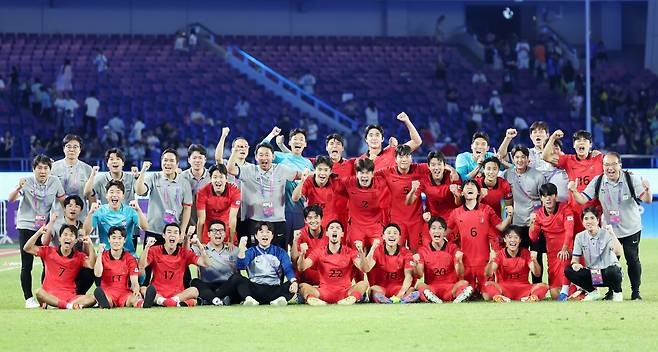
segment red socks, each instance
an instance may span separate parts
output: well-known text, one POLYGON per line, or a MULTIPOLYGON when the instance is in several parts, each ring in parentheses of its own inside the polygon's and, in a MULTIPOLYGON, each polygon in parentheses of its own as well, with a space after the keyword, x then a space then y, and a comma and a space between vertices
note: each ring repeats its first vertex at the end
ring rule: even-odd
POLYGON ((482 292, 484 294, 486 294, 490 297, 488 298, 492 298, 497 295, 502 294, 502 292, 497 288, 493 285, 488 285, 483 287, 482 292))
POLYGON ((168 298, 164 300, 163 305, 163 306, 168 307, 174 307, 178 306, 178 302, 175 301, 169 298, 168 298))
POLYGON ((545 298, 546 295, 549 289, 547 286, 543 285, 537 288, 532 291, 532 294, 537 295, 540 300, 545 298))

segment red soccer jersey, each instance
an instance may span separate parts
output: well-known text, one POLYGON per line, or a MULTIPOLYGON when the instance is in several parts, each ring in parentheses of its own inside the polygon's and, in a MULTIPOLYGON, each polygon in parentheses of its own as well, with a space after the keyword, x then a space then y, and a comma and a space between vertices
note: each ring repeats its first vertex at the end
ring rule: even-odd
POLYGON ((558 203, 557 211, 551 215, 547 215, 543 207, 535 211, 536 216, 533 230, 530 233, 530 240, 535 241, 538 239, 540 231, 543 231, 546 241, 547 253, 554 253, 560 251, 565 244, 569 249, 573 249, 574 233, 574 225, 575 215, 570 205, 562 203, 558 203))
MULTIPOLYGON (((388 168, 396 165, 395 148, 391 147, 386 147, 377 155, 373 161, 375 165, 374 171, 376 172, 380 170, 388 168)), ((359 157, 359 159, 363 159, 368 158, 370 152, 367 152, 359 157)))
POLYGON ((479 200, 482 203, 488 205, 494 210, 494 212, 500 216, 502 216, 502 211, 501 200, 511 201, 513 196, 511 185, 510 186, 509 182, 501 177, 498 177, 496 183, 493 188, 488 188, 484 183, 484 176, 479 176, 474 179, 481 187, 487 189, 487 195, 479 200))
MULTIPOLYGON (((373 258, 376 264, 371 271, 372 277, 372 284, 381 286, 385 288, 402 284, 404 280, 405 275, 404 271, 407 269, 413 269, 412 262, 413 260, 411 251, 404 247, 399 246, 395 254, 389 255, 385 250, 385 245, 381 244, 375 251, 373 258)), ((369 275, 369 280, 371 276, 369 275)))
POLYGON ((411 188, 411 182, 425 177, 429 174, 429 170, 426 164, 419 164, 411 163, 409 170, 406 174, 401 174, 398 170, 397 166, 395 166, 378 171, 376 174, 384 179, 391 195, 390 200, 390 204, 383 204, 384 209, 388 208, 390 218, 392 222, 401 223, 413 223, 422 221, 422 200, 418 199, 410 205, 406 205, 406 198, 411 188))
POLYGON ((332 173, 340 177, 347 178, 345 177, 355 176, 355 163, 357 159, 352 158, 352 159, 342 159, 338 162, 334 162, 332 168, 332 173))
POLYGON ((529 264, 531 263, 530 252, 524 248, 520 248, 516 256, 513 257, 508 253, 506 248, 503 248, 496 253, 495 263, 497 264, 496 277, 497 282, 502 283, 516 283, 529 284, 529 272, 530 274, 529 264))
POLYGON ((305 243, 308 245, 308 249, 307 253, 311 253, 315 249, 325 246, 328 242, 328 238, 325 233, 323 227, 318 237, 311 237, 309 230, 307 226, 300 229, 300 238, 298 244, 298 249, 300 244, 305 243))
POLYGON ((347 196, 348 200, 348 206, 351 226, 367 226, 382 222, 381 196, 387 188, 386 182, 378 177, 374 177, 370 187, 361 187, 358 182, 355 176, 345 179, 339 179, 339 184, 334 188, 340 193, 347 196))
POLYGON ((195 255, 193 251, 184 248, 179 246, 171 255, 166 252, 164 246, 154 246, 149 249, 147 260, 152 268, 152 279, 151 284, 156 288, 158 293, 164 297, 169 298, 183 291, 184 289, 184 275, 187 267, 191 264, 197 264, 199 257, 195 255))
MULTIPOLYGON (((241 193, 239 188, 234 184, 227 182, 223 193, 217 194, 214 190, 212 184, 208 184, 202 187, 197 193, 196 204, 197 211, 202 210, 206 210, 206 220, 204 226, 201 242, 205 244, 209 242, 208 229, 209 223, 215 220, 222 220, 228 227, 229 221, 230 208, 239 209, 241 201, 241 193)), ((229 236, 226 237, 228 241, 229 236)))
POLYGON ((323 210, 323 219, 322 223, 324 227, 330 221, 339 219, 338 212, 336 206, 336 198, 334 188, 334 183, 338 181, 336 177, 331 177, 324 186, 320 186, 316 183, 314 175, 312 175, 306 179, 302 187, 302 193, 306 199, 308 205, 318 204, 323 210))
POLYGON ((603 173, 603 165, 602 167, 603 154, 600 154, 595 157, 589 157, 585 159, 579 159, 575 154, 564 154, 559 156, 557 167, 565 170, 570 180, 575 181, 578 179, 577 184, 577 190, 582 192, 593 178, 603 173))
POLYGON ((473 266, 484 266, 488 262, 490 243, 493 248, 498 248, 498 242, 497 237, 491 234, 497 233, 492 228, 501 222, 500 217, 495 213, 491 207, 485 204, 479 204, 473 210, 469 210, 464 206, 455 209, 449 218, 447 224, 448 228, 457 233, 459 237, 461 248, 464 254, 464 265, 468 267, 473 266))
POLYGON ((338 253, 330 253, 327 245, 315 249, 308 257, 313 261, 313 267, 319 271, 319 281, 320 287, 325 287, 346 288, 352 285, 353 272, 355 268, 353 261, 357 258, 358 254, 356 251, 346 246, 341 246, 338 253))
POLYGON ((457 184, 461 184, 460 180, 453 182, 450 179, 450 171, 445 169, 441 181, 438 183, 434 181, 430 174, 425 176, 420 179, 420 184, 419 191, 426 195, 425 203, 426 211, 430 212, 432 216, 439 216, 446 220, 448 220, 450 213, 459 205, 455 204, 454 196, 449 188, 452 183, 457 184))
POLYGON ((455 270, 455 265, 454 258, 455 254, 458 249, 455 245, 446 241, 440 249, 435 249, 431 243, 420 248, 418 252, 421 258, 421 262, 424 266, 424 282, 428 285, 435 283, 455 284, 458 281, 457 274, 455 270))
POLYGON ((45 278, 42 286, 44 290, 52 294, 62 293, 75 294, 76 290, 76 285, 75 280, 88 255, 74 249, 68 256, 64 256, 61 252, 60 248, 48 246, 40 246, 38 251, 37 256, 41 257, 44 263, 45 271, 45 278))
POLYGON ((122 251, 120 258, 116 260, 111 254, 111 250, 107 250, 102 255, 103 272, 101 279, 101 287, 105 290, 118 294, 131 292, 129 288, 130 284, 129 276, 139 276, 139 271, 136 259, 129 253, 125 251, 122 251))

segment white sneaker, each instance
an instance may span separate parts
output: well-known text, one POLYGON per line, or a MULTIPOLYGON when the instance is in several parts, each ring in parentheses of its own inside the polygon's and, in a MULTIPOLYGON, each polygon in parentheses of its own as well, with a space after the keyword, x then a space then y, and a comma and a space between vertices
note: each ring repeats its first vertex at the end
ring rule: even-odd
POLYGON ((245 306, 258 306, 259 304, 259 302, 252 297, 251 296, 247 296, 244 301, 243 304, 245 306))
POLYGON ((472 295, 473 291, 473 287, 472 286, 468 286, 454 299, 453 303, 460 303, 468 299, 472 295))
POLYGON ((612 297, 612 301, 615 302, 623 302, 623 296, 622 292, 617 292, 619 293, 613 293, 612 297))
POLYGON ((604 298, 604 296, 599 293, 598 289, 594 289, 592 292, 588 292, 585 297, 582 301, 596 301, 600 300, 604 298))
POLYGON ((286 298, 282 296, 270 302, 270 305, 275 306, 286 306, 288 302, 287 302, 286 298))
POLYGON ((356 297, 352 296, 349 296, 345 298, 338 301, 337 304, 340 305, 350 305, 355 304, 357 300, 356 297))
POLYGON ((41 306, 40 304, 35 297, 31 297, 25 301, 25 308, 27 309, 31 309, 40 308, 41 306))

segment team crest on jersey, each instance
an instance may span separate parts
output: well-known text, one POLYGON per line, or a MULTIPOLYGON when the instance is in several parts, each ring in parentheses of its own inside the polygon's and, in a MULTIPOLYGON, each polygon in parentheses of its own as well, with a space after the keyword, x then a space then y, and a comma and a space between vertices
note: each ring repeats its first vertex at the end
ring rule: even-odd
POLYGON ((568 221, 573 221, 574 219, 574 217, 572 216, 567 216, 566 219, 568 221))
POLYGON ((127 222, 128 221, 124 220, 121 222, 121 226, 126 227, 127 226, 127 222))
POLYGON ((481 216, 480 219, 480 223, 483 224, 484 224, 485 220, 483 216, 481 216))

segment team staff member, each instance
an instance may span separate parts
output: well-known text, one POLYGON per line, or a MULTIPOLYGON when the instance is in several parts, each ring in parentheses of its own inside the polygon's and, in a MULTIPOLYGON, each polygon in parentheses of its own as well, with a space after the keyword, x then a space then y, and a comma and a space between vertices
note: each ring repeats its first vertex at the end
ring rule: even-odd
POLYGON ((203 244, 209 243, 208 228, 210 223, 216 220, 221 220, 224 224, 228 224, 228 236, 224 236, 227 243, 232 244, 237 243, 236 234, 236 229, 238 212, 241 204, 241 193, 238 187, 231 183, 227 182, 228 173, 225 165, 219 164, 211 167, 208 172, 211 183, 204 186, 198 191, 196 204, 198 217, 197 236, 203 244))
MULTIPOLYGON (((49 220, 49 215, 56 201, 62 203, 66 195, 59 179, 51 174, 52 159, 44 155, 38 155, 33 160, 33 177, 21 178, 17 186, 8 196, 8 202, 16 201, 20 196, 21 199, 17 214, 16 224, 19 234, 19 239, 21 258, 21 270, 20 279, 25 301, 25 308, 39 308, 39 302, 32 296, 32 271, 34 256, 23 249, 28 240, 35 234, 37 230, 46 225, 49 220)), ((40 235, 37 239, 36 246, 41 245, 40 235)))
MULTIPOLYGON (((82 138, 73 134, 67 134, 62 141, 64 154, 64 158, 54 162, 52 165, 52 175, 59 178, 65 191, 66 195, 77 195, 84 198, 84 191, 85 185, 90 177, 92 170, 91 166, 78 159, 82 148, 82 138)), ((55 205, 55 210, 61 215, 64 210, 60 207, 55 205)), ((86 215, 87 207, 83 208, 83 215, 86 215)))
MULTIPOLYGON (((242 203, 245 204, 246 216, 248 220, 246 233, 240 233, 239 236, 254 236, 259 228, 259 224, 263 221, 271 222, 274 235, 273 243, 286 250, 288 244, 286 233, 285 200, 286 182, 298 179, 299 173, 282 164, 274 164, 274 150, 270 144, 264 143, 257 146, 255 152, 255 157, 258 165, 246 164, 240 166, 236 165, 238 151, 234 148, 228 162, 227 172, 242 181, 242 203)), ((256 244, 255 238, 250 237, 248 243, 252 246, 256 244)))
POLYGON ((191 210, 190 225, 197 225, 197 217, 196 197, 200 189, 211 182, 210 179, 210 175, 208 171, 205 167, 207 160, 206 154, 207 154, 205 147, 198 144, 191 144, 188 148, 188 163, 190 167, 181 173, 181 179, 185 182, 189 183, 192 193, 193 204, 191 210))
POLYGON ((472 137, 471 152, 464 152, 459 154, 455 161, 455 167, 463 182, 474 178, 481 172, 483 166, 482 162, 486 159, 495 156, 502 160, 506 159, 507 150, 512 139, 517 135, 517 131, 514 129, 508 129, 504 139, 500 146, 499 150, 497 154, 488 151, 489 147, 489 136, 483 132, 475 132, 472 137))
POLYGON ((628 273, 632 289, 631 300, 641 299, 640 293, 641 275, 642 270, 639 255, 639 245, 642 228, 640 202, 651 203, 653 197, 649 182, 622 170, 622 161, 619 154, 612 152, 606 154, 603 160, 604 175, 594 178, 582 193, 578 192, 575 182, 569 182, 569 188, 578 204, 585 204, 590 200, 598 199, 602 206, 604 223, 611 224, 623 247, 624 256, 628 266, 628 273))
MULTIPOLYGON (((567 202, 569 197, 567 186, 569 179, 565 170, 558 168, 543 159, 543 150, 549 138, 549 128, 547 123, 543 121, 535 121, 530 127, 530 138, 533 144, 533 148, 529 149, 530 155, 529 167, 540 171, 544 176, 547 183, 552 183, 558 188, 558 200, 561 202, 567 202)), ((562 144, 560 140, 554 140, 554 155, 562 155, 562 144)))
POLYGON ((92 173, 84 187, 84 196, 92 202, 99 201, 103 204, 107 204, 106 190, 106 186, 110 181, 115 180, 123 182, 125 191, 123 201, 127 206, 134 198, 135 184, 136 176, 131 172, 124 172, 123 169, 125 165, 125 156, 121 150, 117 148, 110 148, 105 153, 105 160, 108 167, 109 171, 104 173, 98 173, 98 166, 92 167, 92 173))

